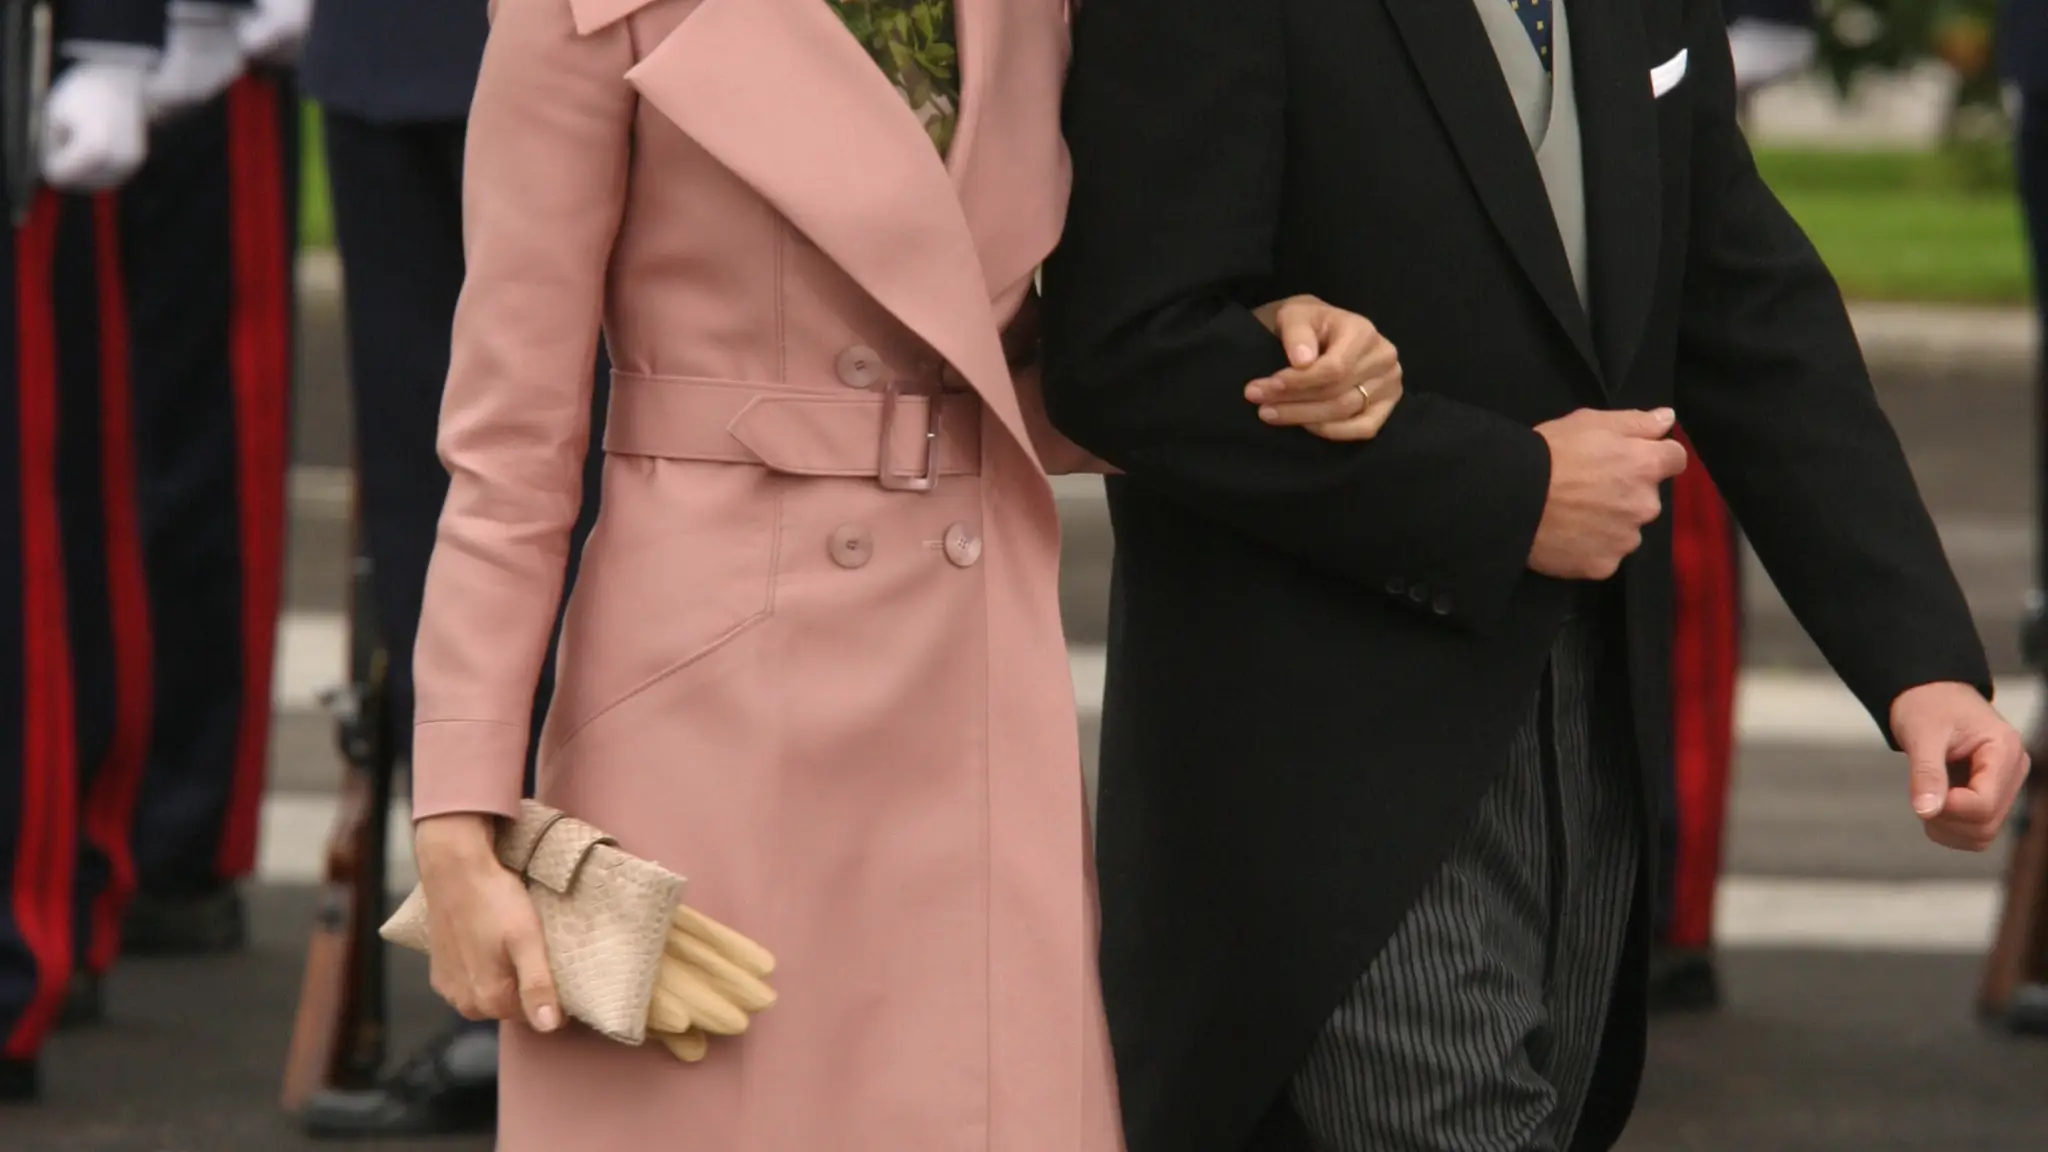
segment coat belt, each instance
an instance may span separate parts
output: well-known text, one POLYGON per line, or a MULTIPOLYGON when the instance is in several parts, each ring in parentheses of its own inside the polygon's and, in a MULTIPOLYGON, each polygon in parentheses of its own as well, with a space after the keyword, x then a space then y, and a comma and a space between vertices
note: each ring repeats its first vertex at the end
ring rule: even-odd
POLYGON ((972 393, 890 395, 887 387, 862 392, 834 383, 831 391, 809 391, 786 385, 658 376, 614 371, 603 449, 615 454, 760 466, 791 475, 882 478, 921 475, 932 462, 938 475, 970 475, 980 472, 981 403, 972 393), (935 434, 936 461, 926 459, 929 434, 935 434), (931 405, 936 397, 940 405, 936 425, 931 422, 931 405), (885 412, 890 426, 884 440, 885 412))

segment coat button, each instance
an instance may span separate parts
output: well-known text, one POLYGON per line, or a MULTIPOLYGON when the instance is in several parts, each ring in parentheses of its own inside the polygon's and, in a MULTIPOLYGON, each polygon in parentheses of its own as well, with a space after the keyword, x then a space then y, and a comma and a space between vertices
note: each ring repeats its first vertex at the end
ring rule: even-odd
POLYGON ((829 547, 832 560, 843 568, 854 569, 864 566, 872 556, 872 541, 870 533, 860 525, 842 525, 831 534, 829 547))
POLYGON ((855 346, 842 351, 836 362, 836 372, 845 385, 858 389, 867 389, 884 382, 888 374, 887 366, 873 349, 865 346, 855 346))
POLYGON ((1432 600, 1431 607, 1433 612, 1440 616, 1449 616, 1454 610, 1454 603, 1448 595, 1439 594, 1432 600))
POLYGON ((1423 584, 1416 584, 1410 587, 1408 594, 1411 601, 1419 605, 1427 603, 1430 596, 1429 590, 1423 584))
POLYGON ((982 542, 965 523, 956 523, 947 529, 944 538, 944 550, 949 561, 961 568, 971 567, 978 561, 982 550, 982 542))
POLYGON ((1401 596, 1407 591, 1406 581, 1397 577, 1388 580, 1385 586, 1385 591, 1389 594, 1395 596, 1401 596))

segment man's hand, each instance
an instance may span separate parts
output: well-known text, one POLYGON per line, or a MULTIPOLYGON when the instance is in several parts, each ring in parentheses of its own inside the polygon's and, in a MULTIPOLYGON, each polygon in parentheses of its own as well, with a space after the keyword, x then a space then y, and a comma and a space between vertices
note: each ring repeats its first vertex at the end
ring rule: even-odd
POLYGON ((1531 570, 1562 579, 1603 580, 1615 575, 1622 561, 1641 545, 1641 528, 1661 514, 1660 484, 1684 471, 1688 458, 1684 448, 1669 438, 1676 420, 1669 408, 1651 412, 1583 409, 1535 428, 1549 444, 1552 462, 1548 496, 1528 561, 1531 570))
POLYGON ((147 65, 135 60, 80 58, 67 69, 49 93, 40 145, 40 165, 44 179, 51 187, 70 192, 91 192, 112 188, 126 181, 145 161, 148 139, 142 89, 147 65))
POLYGON ((1890 718, 1893 737, 1909 757, 1912 805, 1931 840, 1949 848, 1980 853, 1995 843, 2032 765, 2019 735, 1974 688, 1960 683, 1936 683, 1913 688, 1901 694, 1892 704, 1890 718))
POLYGON ((169 20, 165 48, 160 64, 149 78, 147 92, 151 119, 159 121, 208 102, 223 93, 243 73, 246 62, 238 33, 238 10, 226 5, 195 0, 175 0, 169 6, 169 20))

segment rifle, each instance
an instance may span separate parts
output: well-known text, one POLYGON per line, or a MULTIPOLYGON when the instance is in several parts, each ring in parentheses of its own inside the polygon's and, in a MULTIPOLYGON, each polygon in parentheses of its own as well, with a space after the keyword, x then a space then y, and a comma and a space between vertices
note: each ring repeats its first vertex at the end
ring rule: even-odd
MULTIPOLYGON (((2048 1032, 2048 784, 2030 783, 2025 807, 2015 818, 2016 840, 2005 872, 2003 909, 1985 967, 1978 1000, 1979 1015, 2023 1032, 2048 1032)), ((2037 738, 2035 754, 2048 751, 2037 738)))
POLYGON ((50 0, 0 0, 0 201, 12 226, 19 228, 27 218, 40 182, 39 152, 44 105, 53 73, 53 20, 50 0))
POLYGON ((353 528, 353 565, 349 593, 349 683, 321 694, 333 719, 344 771, 339 810, 327 844, 325 870, 284 1077, 282 1100, 285 1110, 297 1113, 317 1091, 366 1091, 376 1086, 386 1055, 386 1005, 384 943, 377 932, 387 913, 387 839, 397 757, 389 707, 388 656, 374 613, 373 569, 362 530, 359 495, 353 528))

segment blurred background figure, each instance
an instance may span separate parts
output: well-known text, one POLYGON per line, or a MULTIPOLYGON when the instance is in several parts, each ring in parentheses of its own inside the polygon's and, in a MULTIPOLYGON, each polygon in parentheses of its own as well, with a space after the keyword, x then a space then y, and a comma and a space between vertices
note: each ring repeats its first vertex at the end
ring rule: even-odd
MULTIPOLYGON (((320 104, 336 241, 342 266, 355 438, 356 515, 374 570, 375 612, 385 634, 392 700, 387 713, 401 758, 409 751, 412 720, 411 656, 429 560, 448 483, 434 445, 453 318, 464 275, 461 187, 465 124, 488 29, 486 0, 321 0, 314 12, 301 73, 307 93, 320 104)), ((315 1136, 355 1139, 491 1130, 496 1120, 497 1024, 464 1022, 452 1015, 447 1031, 399 1065, 376 1092, 316 1094, 303 1110, 302 1123, 315 1136)), ((569 583, 596 509, 602 453, 592 451, 585 476, 584 510, 572 543, 569 583)), ((553 686, 545 676, 537 693, 530 758, 553 686)), ((591 444, 601 443, 606 386, 595 391, 591 444)))
POLYGON ((141 524, 154 630, 155 720, 132 834, 140 888, 126 918, 124 951, 140 955, 191 955, 237 950, 246 934, 239 883, 253 871, 270 733, 273 663, 283 568, 293 351, 300 109, 290 67, 309 11, 304 0, 173 0, 164 65, 151 88, 159 107, 150 160, 122 196, 122 239, 133 343, 141 524))
MULTIPOLYGON (((2034 803, 2022 806, 2007 878, 2007 903, 1989 961, 1985 993, 1980 997, 1980 1011, 2017 1034, 2048 1037, 2048 850, 2048 828, 2038 827, 2044 816, 2040 765, 2048 761, 2048 720, 2038 718, 2030 740, 2038 771, 2030 782, 2034 803)), ((2025 227, 2037 340, 2048 329, 2048 179, 2048 3, 2043 0, 1999 0, 1995 41, 1999 77, 2015 92, 2017 111, 2013 145, 2016 179, 2025 227)), ((2035 377, 2035 570, 2028 617, 2022 629, 2021 655, 2037 674, 2048 672, 2048 609, 2044 609, 2044 589, 2048 589, 2048 361, 2037 361, 2035 377)))
MULTIPOLYGON (((56 74, 44 114, 40 169, 46 184, 0 231, 0 406, 0 584, 6 653, 0 664, 0 1104, 31 1101, 40 1094, 39 1051, 61 1012, 80 954, 110 958, 114 926, 129 886, 125 832, 148 725, 148 624, 135 522, 127 338, 114 189, 131 177, 146 156, 146 83, 164 40, 164 0, 70 0, 56 10, 56 74)), ((0 63, 12 76, 29 61, 19 56, 0 63)), ((8 156, 10 172, 27 157, 8 156)))
MULTIPOLYGON (((1720 1004, 1720 982, 1712 957, 1714 914, 1720 878, 1735 748, 1735 698, 1740 665, 1741 602, 1739 533, 1707 471, 1695 466, 1676 479, 1671 497, 1674 535, 1673 748, 1666 793, 1660 799, 1662 885, 1655 912, 1659 932, 1649 991, 1654 1010, 1708 1010, 1720 1004)), ((1746 97, 1774 83, 1803 75, 1814 63, 1817 47, 1812 0, 1731 0, 1724 8, 1740 96, 1746 97)))
POLYGON ((1815 62, 1818 45, 1813 0, 1731 0, 1723 6, 1739 93, 1745 96, 1775 82, 1804 74, 1815 62))

